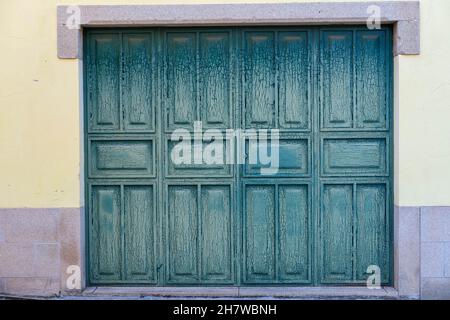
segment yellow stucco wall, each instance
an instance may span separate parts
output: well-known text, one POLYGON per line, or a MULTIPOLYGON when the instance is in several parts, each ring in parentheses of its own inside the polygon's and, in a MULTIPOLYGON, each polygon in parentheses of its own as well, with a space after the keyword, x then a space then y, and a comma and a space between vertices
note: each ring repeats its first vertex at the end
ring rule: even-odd
MULTIPOLYGON (((83 204, 80 179, 82 155, 80 149, 81 136, 80 121, 79 60, 58 60, 56 50, 56 4, 137 4, 271 2, 276 1, 237 1, 191 0, 187 1, 133 0, 74 0, 68 1, 46 0, 0 0, 0 36, 1 41, 0 61, 0 208, 15 207, 78 207, 83 204)), ((396 59, 396 150, 396 204, 404 206, 439 205, 450 205, 450 42, 445 32, 450 11, 450 0, 422 0, 422 54, 418 56, 401 56, 396 59)))

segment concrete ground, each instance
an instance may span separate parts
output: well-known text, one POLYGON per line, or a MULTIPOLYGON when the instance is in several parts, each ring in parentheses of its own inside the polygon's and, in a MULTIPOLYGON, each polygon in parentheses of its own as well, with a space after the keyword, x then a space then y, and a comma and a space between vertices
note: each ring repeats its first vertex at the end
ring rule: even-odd
POLYGON ((271 287, 261 288, 242 287, 222 288, 212 287, 208 288, 188 287, 157 287, 153 288, 143 287, 89 287, 79 294, 43 297, 3 296, 0 293, 0 299, 41 299, 64 300, 171 300, 175 299, 188 300, 210 300, 214 299, 221 300, 325 300, 396 300, 401 299, 396 290, 388 287, 372 290, 360 287, 294 288, 290 287, 280 288, 271 287))

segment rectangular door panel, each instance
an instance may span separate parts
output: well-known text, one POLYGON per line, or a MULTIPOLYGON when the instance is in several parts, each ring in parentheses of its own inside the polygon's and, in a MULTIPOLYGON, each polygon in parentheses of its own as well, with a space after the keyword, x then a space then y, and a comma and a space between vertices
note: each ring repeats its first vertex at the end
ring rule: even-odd
POLYGON ((198 178, 219 177, 233 177, 233 165, 227 164, 226 156, 228 148, 231 148, 228 140, 218 138, 212 142, 203 140, 203 144, 193 140, 195 136, 191 135, 192 141, 175 140, 171 137, 167 137, 166 144, 166 164, 165 173, 167 178, 200 177, 198 178))
POLYGON ((153 33, 137 33, 135 34, 123 34, 123 41, 124 60, 123 69, 123 82, 122 91, 124 111, 124 128, 127 132, 136 130, 143 131, 154 131, 154 100, 153 58, 153 33))
POLYGON ((156 223, 154 206, 155 200, 153 186, 125 186, 124 191, 124 238, 125 260, 125 280, 133 281, 134 280, 147 280, 151 283, 156 283, 156 242, 155 237, 156 223))
POLYGON ((386 76, 388 70, 386 63, 386 38, 384 29, 375 31, 360 31, 356 32, 356 38, 355 49, 357 53, 355 62, 356 76, 356 95, 357 99, 356 110, 356 127, 364 129, 387 129, 387 116, 386 112, 387 108, 388 91, 386 86, 388 78, 386 76))
POLYGON ((292 135, 284 135, 276 142, 269 139, 266 141, 266 145, 262 144, 260 140, 255 137, 249 138, 245 145, 246 161, 243 174, 244 177, 262 177, 271 178, 294 177, 311 177, 311 147, 309 135, 292 135), (271 168, 275 170, 268 173, 263 171, 271 168), (261 158, 261 152, 263 155, 264 159, 261 158))
POLYGON ((271 128, 275 127, 275 101, 276 97, 275 86, 275 32, 252 31, 248 31, 244 33, 244 63, 243 67, 244 73, 243 85, 244 95, 244 104, 245 128, 271 128))
POLYGON ((110 140, 98 137, 89 140, 89 155, 91 158, 89 165, 89 177, 96 178, 105 178, 110 177, 114 178, 135 177, 148 178, 154 176, 155 156, 155 148, 153 139, 144 140, 129 137, 124 139, 110 140))
POLYGON ((309 60, 310 51, 309 44, 309 33, 306 31, 283 31, 278 33, 278 76, 279 82, 278 86, 279 96, 279 126, 281 129, 310 130, 310 82, 309 69, 310 71, 309 60))
POLYGON ((280 280, 288 282, 303 282, 308 283, 310 280, 310 243, 309 239, 310 225, 310 209, 308 185, 280 185, 278 193, 279 201, 279 239, 280 261, 280 280))
POLYGON ((172 130, 179 128, 192 128, 194 120, 198 120, 197 109, 197 61, 196 56, 197 34, 193 32, 170 32, 166 34, 166 52, 167 56, 166 69, 166 93, 164 101, 168 118, 167 129, 172 130))
POLYGON ((322 60, 322 117, 322 128, 353 128, 353 31, 323 31, 321 34, 321 44, 323 48, 321 52, 322 60))
POLYGON ((201 188, 201 210, 202 214, 201 219, 202 228, 201 232, 202 236, 202 280, 215 283, 230 283, 232 280, 232 270, 233 264, 232 260, 233 240, 233 225, 232 214, 233 206, 230 186, 214 185, 203 185, 201 188))
POLYGON ((323 273, 322 276, 322 283, 338 283, 352 280, 352 257, 353 217, 353 185, 335 185, 325 184, 322 189, 322 204, 320 220, 321 236, 322 262, 323 273))
POLYGON ((244 193, 245 208, 244 211, 245 228, 244 232, 245 238, 245 259, 246 263, 245 270, 245 282, 251 283, 254 282, 272 282, 275 278, 275 249, 274 245, 275 235, 275 186, 253 185, 246 185, 244 193))
POLYGON ((121 263, 122 252, 121 247, 121 195, 120 186, 92 186, 91 190, 92 208, 90 220, 91 222, 91 233, 90 240, 92 249, 90 258, 92 269, 91 280, 95 282, 99 280, 105 280, 109 281, 113 280, 120 281, 122 272, 121 263))
POLYGON ((388 264, 388 257, 389 255, 388 244, 386 240, 388 219, 387 200, 387 186, 384 184, 358 184, 356 188, 356 274, 357 280, 364 281, 370 275, 366 273, 369 266, 379 266, 383 283, 388 281, 390 272, 388 264))
POLYGON ((88 45, 88 68, 87 73, 88 77, 87 82, 87 102, 89 110, 89 131, 120 130, 120 81, 120 38, 118 34, 99 33, 91 35, 88 45))
POLYGON ((197 186, 188 185, 184 186, 169 186, 167 195, 168 199, 168 210, 167 214, 168 224, 168 230, 167 234, 168 244, 168 265, 169 271, 168 278, 168 282, 173 283, 195 283, 199 281, 198 258, 198 201, 197 186))
POLYGON ((322 153, 323 157, 322 170, 322 176, 382 176, 386 175, 388 170, 387 159, 387 142, 386 138, 331 138, 325 137, 322 142, 322 153))
POLYGON ((232 94, 231 87, 231 72, 232 68, 231 61, 231 52, 230 48, 231 42, 231 34, 228 32, 201 32, 199 35, 199 75, 200 101, 201 118, 204 128, 224 129, 230 128, 231 122, 232 109, 231 98, 232 94))

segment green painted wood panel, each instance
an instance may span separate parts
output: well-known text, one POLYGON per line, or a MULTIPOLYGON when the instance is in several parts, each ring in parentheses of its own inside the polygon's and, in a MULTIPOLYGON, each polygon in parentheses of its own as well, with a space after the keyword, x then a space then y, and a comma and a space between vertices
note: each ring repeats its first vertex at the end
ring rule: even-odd
POLYGON ((142 131, 154 131, 155 127, 155 108, 154 97, 155 93, 153 88, 154 82, 154 56, 153 33, 139 33, 135 34, 123 34, 123 83, 122 88, 124 120, 124 130, 129 131, 139 130, 142 131))
POLYGON ((359 138, 338 136, 326 137, 322 140, 323 145, 322 152, 323 159, 322 166, 322 176, 383 176, 387 174, 389 169, 387 159, 387 141, 386 137, 378 138, 372 134, 371 136, 363 139, 359 138))
POLYGON ((276 97, 275 80, 276 76, 275 67, 275 33, 272 31, 244 31, 244 55, 243 59, 244 93, 244 104, 245 128, 264 128, 275 127, 275 101, 276 97))
POLYGON ((281 185, 278 187, 279 207, 279 268, 280 272, 279 277, 281 281, 298 283, 301 282, 309 283, 311 262, 310 255, 310 223, 311 215, 308 185, 281 185))
POLYGON ((178 128, 192 128, 194 120, 198 120, 197 105, 197 81, 198 77, 196 60, 197 34, 193 32, 171 32, 166 34, 166 57, 167 61, 166 78, 167 83, 166 90, 166 95, 164 101, 168 118, 167 129, 172 130, 178 128))
POLYGON ((232 75, 231 44, 232 39, 230 32, 200 32, 198 36, 199 38, 198 60, 199 88, 199 98, 200 120, 202 120, 204 128, 223 129, 231 128, 232 118, 232 100, 231 79, 232 75))
POLYGON ((155 141, 151 138, 145 139, 137 137, 122 137, 112 140, 107 136, 99 136, 89 139, 89 151, 91 158, 88 165, 89 177, 93 178, 116 177, 122 178, 129 177, 133 177, 144 178, 153 177, 155 173, 155 141))
POLYGON ((124 239, 124 248, 125 262, 124 266, 125 274, 125 280, 141 280, 156 283, 156 240, 155 236, 156 226, 155 212, 154 207, 155 199, 153 186, 124 186, 124 229, 123 233, 124 239))
MULTIPOLYGON (((125 28, 89 29, 85 31, 85 115, 86 191, 89 283, 95 285, 312 285, 363 285, 368 265, 380 265, 383 284, 392 284, 392 147, 392 30, 388 27, 372 30, 356 26, 304 27, 125 28), (169 155, 177 141, 170 141, 171 132, 181 127, 193 133, 193 121, 202 121, 203 129, 216 129, 224 136, 226 129, 279 129, 279 171, 273 176, 261 175, 262 164, 249 164, 249 156, 256 146, 249 143, 245 147, 246 161, 245 165, 210 164, 174 164, 169 155)), ((202 150, 210 145, 211 139, 203 140, 202 150)), ((228 141, 222 146, 225 155, 228 141)))
POLYGON ((201 266, 202 272, 202 282, 227 283, 229 284, 233 282, 233 240, 232 197, 232 190, 230 186, 214 185, 203 185, 200 192, 201 206, 201 227, 202 241, 201 246, 202 262, 201 266))
POLYGON ((168 280, 169 283, 194 283, 199 281, 199 252, 198 203, 197 186, 188 186, 170 186, 168 189, 168 228, 167 237, 169 242, 167 249, 169 271, 168 280))
MULTIPOLYGON (((170 159, 174 148, 179 142, 178 140, 172 141, 170 136, 166 136, 166 145, 165 160, 167 165, 165 169, 166 173, 166 177, 170 178, 203 177, 226 177, 230 178, 233 177, 233 167, 226 164, 226 163, 221 156, 219 163, 207 163, 204 158, 201 158, 198 164, 194 162, 195 158, 194 143, 193 139, 189 144, 191 148, 190 163, 175 163, 170 159)), ((224 141, 222 147, 219 148, 223 155, 226 155, 229 145, 228 141, 224 141)), ((202 143, 202 150, 208 147, 210 141, 206 141, 206 138, 202 143)), ((225 134, 221 134, 222 137, 225 137, 225 134)))
POLYGON ((311 52, 309 42, 309 31, 282 31, 278 33, 278 53, 277 57, 278 71, 278 90, 279 128, 287 129, 304 130, 309 130, 311 125, 310 118, 310 96, 311 92, 310 71, 310 56, 311 52))
MULTIPOLYGON (((278 178, 285 177, 311 177, 311 157, 312 155, 310 139, 310 135, 300 134, 285 134, 280 137, 277 145, 279 156, 278 171, 274 176, 278 178)), ((260 149, 255 140, 249 139, 245 149, 246 161, 243 172, 243 177, 250 177, 261 176, 261 168, 269 168, 270 164, 263 164, 259 156, 260 149), (257 155, 257 159, 256 163, 250 163, 250 154, 257 155)), ((272 150, 271 145, 271 140, 268 139, 267 153, 271 154, 272 150)))
POLYGON ((93 34, 89 39, 89 47, 87 75, 88 86, 87 87, 87 96, 89 127, 89 131, 116 130, 120 130, 120 38, 118 34, 106 34, 93 34))
POLYGON ((275 186, 270 186, 249 185, 245 187, 245 203, 244 207, 245 223, 244 227, 245 247, 245 282, 252 283, 257 283, 272 282, 275 278, 276 265, 275 264, 275 248, 274 244, 275 240, 275 186))
POLYGON ((352 185, 324 185, 322 192, 322 211, 320 223, 321 228, 322 265, 323 271, 322 278, 322 282, 329 283, 338 283, 342 281, 347 281, 352 279, 352 254, 353 200, 353 190, 352 185))
POLYGON ((121 243, 121 221, 120 186, 94 186, 92 189, 92 204, 91 202, 92 212, 91 220, 92 226, 91 241, 92 245, 91 249, 91 258, 93 265, 91 279, 95 281, 100 280, 120 280, 122 271, 121 256, 122 256, 121 243))
MULTIPOLYGON (((355 222, 356 230, 355 242, 356 250, 356 280, 364 281, 368 276, 366 272, 369 265, 374 265, 380 266, 381 270, 386 270, 388 267, 387 260, 389 249, 387 239, 387 223, 388 219, 387 200, 387 186, 383 184, 357 184, 355 188, 356 202, 356 224, 355 222)), ((388 273, 382 272, 382 282, 388 282, 388 273)))
POLYGON ((323 83, 322 116, 322 128, 351 128, 353 125, 353 65, 354 58, 353 51, 353 31, 324 31, 322 34, 321 44, 323 48, 321 52, 322 62, 323 67, 321 76, 323 83))
POLYGON ((358 54, 355 57, 355 65, 356 75, 355 79, 356 95, 356 107, 355 120, 357 128, 372 129, 387 129, 388 119, 388 100, 387 91, 388 79, 386 76, 387 65, 386 42, 386 34, 382 31, 369 32, 365 31, 357 31, 355 36, 356 38, 355 50, 358 54))

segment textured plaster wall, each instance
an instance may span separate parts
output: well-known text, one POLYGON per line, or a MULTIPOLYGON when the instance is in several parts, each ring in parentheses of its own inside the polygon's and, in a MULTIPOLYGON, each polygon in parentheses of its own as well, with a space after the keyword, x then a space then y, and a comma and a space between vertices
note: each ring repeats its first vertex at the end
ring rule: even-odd
POLYGON ((450 116, 450 41, 445 40, 448 26, 450 11, 450 0, 421 0, 421 56, 401 56, 396 59, 396 71, 398 75, 396 84, 397 116, 395 121, 396 129, 396 178, 397 186, 395 194, 396 204, 402 206, 450 206, 450 124, 448 120, 450 116))

